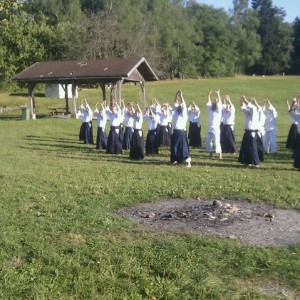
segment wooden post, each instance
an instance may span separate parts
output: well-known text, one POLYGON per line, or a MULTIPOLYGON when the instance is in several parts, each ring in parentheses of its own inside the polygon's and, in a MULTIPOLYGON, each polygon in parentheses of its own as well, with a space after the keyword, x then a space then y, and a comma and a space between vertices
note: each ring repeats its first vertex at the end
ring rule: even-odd
POLYGON ((30 110, 30 118, 32 119, 36 119, 36 115, 35 114, 33 102, 34 100, 33 101, 34 95, 34 91, 33 93, 35 85, 34 83, 30 83, 28 86, 28 104, 27 106, 30 110))
POLYGON ((123 80, 119 80, 117 83, 117 88, 116 90, 117 94, 116 96, 118 105, 120 105, 121 101, 121 91, 123 80))
POLYGON ((101 82, 103 83, 100 83, 100 85, 102 92, 102 101, 105 101, 106 99, 106 95, 105 82, 101 82))
POLYGON ((142 90, 143 96, 143 100, 142 98, 143 104, 143 109, 145 109, 146 105, 146 100, 145 87, 145 83, 144 81, 140 81, 140 85, 142 90))
POLYGON ((76 118, 77 114, 76 103, 76 92, 77 86, 75 82, 73 82, 72 85, 72 111, 71 116, 72 118, 76 118))
POLYGON ((69 109, 68 94, 68 85, 67 82, 64 86, 65 94, 66 108, 66 114, 69 114, 69 109))

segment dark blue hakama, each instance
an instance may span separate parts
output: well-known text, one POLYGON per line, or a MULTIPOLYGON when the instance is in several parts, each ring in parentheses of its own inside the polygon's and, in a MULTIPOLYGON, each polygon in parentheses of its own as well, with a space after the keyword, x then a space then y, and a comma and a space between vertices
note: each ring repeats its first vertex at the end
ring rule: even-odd
POLYGON ((133 131, 134 131, 132 127, 125 127, 125 129, 123 137, 122 147, 124 150, 128 150, 130 149, 131 141, 133 133, 133 131))
POLYGON ((249 130, 245 130, 242 141, 238 160, 240 163, 248 165, 259 165, 260 162, 258 153, 257 142, 257 135, 255 131, 249 130))
POLYGON ((201 137, 201 126, 199 123, 195 122, 190 122, 189 125, 189 134, 188 132, 189 146, 192 147, 201 148, 202 144, 201 137))
POLYGON ((134 129, 133 135, 132 136, 130 150, 129 157, 132 159, 143 160, 145 156, 145 145, 144 140, 143 131, 139 129, 134 129))
POLYGON ((236 146, 234 133, 230 125, 224 124, 223 125, 221 130, 221 134, 220 138, 222 153, 235 153, 236 151, 236 146))
POLYGON ((110 154, 114 154, 119 155, 117 154, 122 154, 122 144, 120 140, 120 132, 117 131, 120 131, 120 126, 111 126, 110 129, 107 141, 107 153, 110 154))
POLYGON ((98 127, 97 132, 96 149, 107 149, 107 138, 106 134, 105 129, 101 128, 103 127, 98 127))
POLYGON ((171 139, 171 155, 170 160, 171 158, 171 163, 176 162, 180 163, 186 161, 190 156, 189 148, 188 144, 187 135, 185 130, 174 129, 173 132, 171 139))
POLYGON ((158 154, 158 146, 157 133, 157 129, 153 129, 155 130, 149 130, 147 134, 146 141, 146 154, 150 155, 153 154, 158 154))

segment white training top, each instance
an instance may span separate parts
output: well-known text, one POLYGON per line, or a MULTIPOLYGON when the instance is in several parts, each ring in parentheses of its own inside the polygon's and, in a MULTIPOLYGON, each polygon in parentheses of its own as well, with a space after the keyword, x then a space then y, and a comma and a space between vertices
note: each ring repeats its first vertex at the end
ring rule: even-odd
POLYGON ((276 123, 278 114, 277 113, 276 109, 271 105, 268 107, 264 106, 263 108, 263 112, 264 112, 266 118, 265 119, 265 129, 266 131, 270 131, 276 129, 276 123))
POLYGON ((143 121, 143 116, 141 112, 138 118, 135 114, 133 117, 134 121, 133 128, 136 129, 140 130, 142 129, 143 121))
POLYGON ((189 122, 198 123, 200 124, 201 123, 200 120, 200 110, 198 106, 195 106, 195 110, 192 110, 189 106, 188 111, 188 118, 189 122))
POLYGON ((259 116, 258 109, 253 104, 249 103, 248 104, 248 105, 243 104, 241 108, 245 115, 245 123, 244 128, 247 130, 258 130, 260 126, 259 121, 259 116))
POLYGON ((224 125, 232 125, 232 127, 235 123, 235 108, 232 104, 227 110, 226 106, 223 107, 222 112, 222 120, 224 125))
POLYGON ((125 127, 129 127, 133 128, 134 122, 134 115, 133 113, 129 113, 126 109, 125 113, 124 122, 125 127))
POLYGON ((186 130, 186 125, 188 118, 186 103, 182 97, 182 101, 181 105, 182 111, 180 112, 177 111, 178 105, 176 106, 174 106, 173 115, 173 123, 174 129, 181 130, 186 130))
POLYGON ((99 111, 97 108, 94 112, 94 113, 97 118, 97 126, 103 128, 105 128, 106 127, 107 117, 106 113, 104 111, 100 112, 99 111))
POLYGON ((109 119, 110 126, 112 126, 116 127, 120 126, 122 115, 121 109, 119 107, 116 112, 117 113, 113 113, 109 108, 108 106, 105 110, 106 113, 109 119))
POLYGON ((159 122, 161 126, 167 126, 169 122, 169 116, 170 112, 168 108, 165 115, 161 110, 157 110, 156 114, 157 114, 159 118, 159 122))
POLYGON ((148 130, 153 130, 157 129, 158 123, 159 123, 159 119, 157 115, 156 114, 152 114, 152 115, 147 114, 143 116, 145 117, 144 118, 147 122, 147 126, 148 130))
POLYGON ((222 105, 219 101, 217 104, 217 106, 215 110, 212 110, 212 103, 210 102, 207 103, 208 115, 208 128, 207 132, 211 132, 213 133, 220 130, 221 119, 222 115, 222 105))

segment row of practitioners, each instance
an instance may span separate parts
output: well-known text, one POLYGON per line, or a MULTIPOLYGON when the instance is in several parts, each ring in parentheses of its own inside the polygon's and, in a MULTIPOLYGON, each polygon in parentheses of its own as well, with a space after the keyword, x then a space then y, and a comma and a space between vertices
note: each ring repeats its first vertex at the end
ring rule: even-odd
MULTIPOLYGON (((123 101, 120 108, 115 102, 111 109, 103 103, 100 110, 96 107, 95 113, 98 123, 98 127, 96 147, 107 149, 107 153, 121 154, 123 149, 132 149, 129 157, 141 159, 145 158, 143 152, 140 148, 144 145, 142 127, 143 117, 148 123, 148 132, 146 142, 146 154, 157 154, 160 146, 171 147, 172 133, 178 129, 174 125, 174 115, 179 112, 184 115, 185 123, 189 120, 189 146, 196 147, 201 147, 201 136, 200 109, 193 101, 187 109, 181 93, 177 91, 174 104, 172 108, 166 103, 160 106, 156 100, 152 100, 152 105, 147 108, 144 116, 138 106, 134 109, 132 103, 128 103, 126 108, 123 101), (105 130, 107 116, 111 127, 107 143, 105 130), (139 141, 138 152, 133 146, 139 141), (122 126, 123 121, 125 126, 122 126)), ((244 164, 259 167, 259 162, 263 161, 263 152, 277 154, 277 130, 276 126, 277 112, 268 99, 264 99, 264 107, 260 106, 253 97, 248 101, 243 95, 240 100, 241 108, 245 115, 245 129, 239 157, 239 161, 244 164)), ((215 150, 219 159, 222 159, 222 153, 236 153, 236 147, 234 134, 235 116, 235 108, 228 95, 221 101, 220 90, 216 90, 216 100, 211 100, 212 91, 208 93, 207 107, 208 111, 208 127, 206 139, 206 150, 212 156, 215 150)), ((87 143, 92 143, 91 129, 92 111, 85 100, 80 109, 83 120, 81 132, 87 133, 81 135, 83 140, 87 143)), ((287 142, 287 147, 294 149, 297 135, 297 123, 291 115, 293 121, 287 142)), ((185 130, 185 126, 180 126, 180 130, 185 130)))
MULTIPOLYGON (((153 100, 153 105, 145 110, 144 115, 138 104, 129 103, 125 106, 123 100, 120 107, 115 101, 110 108, 104 102, 100 104, 100 110, 97 104, 94 114, 97 118, 97 134, 96 149, 106 149, 107 153, 119 155, 125 150, 130 150, 129 157, 133 159, 144 159, 145 154, 158 154, 159 147, 171 147, 171 162, 174 164, 184 162, 187 167, 191 166, 188 141, 186 133, 186 125, 188 118, 188 110, 181 91, 177 91, 175 97, 174 106, 172 107, 166 103, 160 106, 156 100, 153 100), (148 126, 148 131, 145 145, 142 127, 144 118, 147 122, 148 126), (105 131, 107 119, 111 128, 107 139, 105 131)), ((80 139, 89 144, 93 143, 92 123, 93 113, 87 102, 85 100, 80 107, 80 113, 82 117, 82 123, 80 131, 80 139)), ((200 127, 197 127, 198 131, 198 141, 191 137, 190 141, 195 143, 195 147, 201 147, 200 131, 200 127)), ((190 108, 195 112, 195 106, 193 103, 190 108)))

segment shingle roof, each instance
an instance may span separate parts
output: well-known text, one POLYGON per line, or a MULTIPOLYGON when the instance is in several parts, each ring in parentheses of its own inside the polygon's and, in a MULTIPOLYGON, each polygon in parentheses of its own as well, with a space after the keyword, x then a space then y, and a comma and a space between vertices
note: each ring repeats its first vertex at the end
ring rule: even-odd
POLYGON ((138 57, 136 58, 114 58, 110 59, 88 60, 66 61, 42 62, 37 62, 14 76, 12 80, 19 82, 33 82, 48 83, 46 82, 69 83, 73 82, 80 83, 109 82, 114 82, 122 79, 126 81, 133 81, 137 82, 142 81, 152 81, 159 80, 144 57, 138 57))

